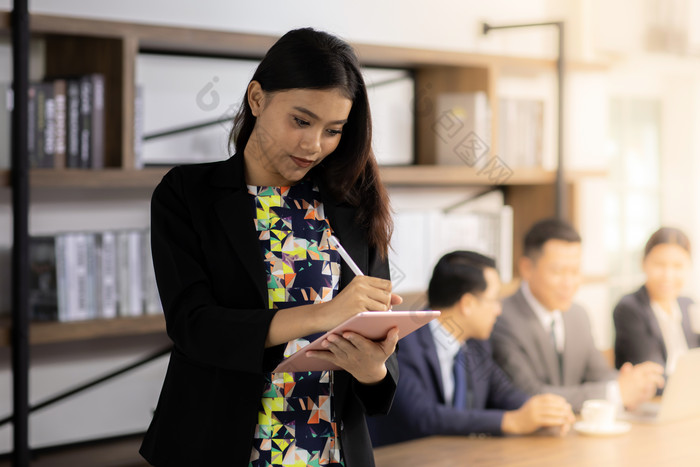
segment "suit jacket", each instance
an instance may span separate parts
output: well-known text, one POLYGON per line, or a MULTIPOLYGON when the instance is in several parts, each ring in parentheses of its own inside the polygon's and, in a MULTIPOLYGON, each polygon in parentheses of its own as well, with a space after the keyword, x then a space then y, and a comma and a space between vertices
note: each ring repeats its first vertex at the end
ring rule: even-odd
MULTIPOLYGON (((152 464, 160 466, 248 465, 253 438, 265 375, 282 359, 283 345, 265 349, 266 336, 275 311, 267 308, 266 273, 254 223, 254 211, 245 182, 242 154, 225 161, 173 168, 154 190, 151 206, 152 250, 157 281, 165 315, 167 332, 174 344, 159 401, 139 452, 152 464)), ((334 385, 335 407, 341 445, 347 466, 373 466, 373 455, 363 413, 386 413, 390 406, 398 377, 398 365, 393 355, 387 362, 388 376, 376 386, 364 386, 343 371, 336 372, 334 385)), ((388 261, 382 259, 366 244, 365 235, 354 223, 355 208, 329 199, 319 179, 325 212, 335 233, 365 274, 389 278, 388 261)), ((349 283, 354 274, 342 263, 340 289, 349 283)))
POLYGON ((595 347, 587 314, 583 308, 575 304, 568 310, 562 313, 565 332, 565 345, 563 353, 563 382, 559 375, 558 359, 550 337, 525 299, 521 289, 503 301, 502 312, 496 322, 491 338, 495 360, 511 378, 515 385, 531 395, 539 393, 552 393, 561 395, 570 403, 575 411, 579 411, 584 400, 605 397, 608 382, 615 379, 617 374, 615 370, 609 367, 599 350, 595 347))
MULTIPOLYGON (((653 361, 665 366, 667 357, 667 351, 659 325, 651 306, 647 288, 643 286, 632 294, 625 295, 618 303, 613 312, 616 335, 615 342, 615 364, 618 369, 626 362, 636 364, 646 361, 653 361)), ((682 326, 689 349, 700 346, 700 336, 692 331, 689 314, 689 307, 693 302, 690 298, 679 297, 678 302, 682 316, 682 326)))
POLYGON ((514 387, 508 378, 492 359, 489 341, 469 340, 467 349, 468 369, 470 374, 473 409, 460 410, 446 404, 435 341, 429 326, 424 326, 401 340, 401 351, 398 356, 401 378, 389 415, 368 417, 368 424, 373 444, 379 446, 434 435, 467 435, 473 433, 501 434, 501 424, 504 411, 517 409, 528 399, 527 395, 514 387))

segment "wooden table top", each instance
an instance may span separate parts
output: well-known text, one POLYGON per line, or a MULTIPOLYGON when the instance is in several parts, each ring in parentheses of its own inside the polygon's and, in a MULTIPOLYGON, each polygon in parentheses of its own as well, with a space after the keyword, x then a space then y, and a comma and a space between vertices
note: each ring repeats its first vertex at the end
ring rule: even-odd
POLYGON ((672 466, 677 467, 700 466, 700 417, 657 425, 638 423, 633 423, 629 432, 614 436, 588 436, 572 431, 564 437, 539 435, 496 437, 454 437, 438 436, 376 448, 375 457, 377 467, 440 467, 471 466, 545 467, 550 466, 580 467, 597 466, 672 466))

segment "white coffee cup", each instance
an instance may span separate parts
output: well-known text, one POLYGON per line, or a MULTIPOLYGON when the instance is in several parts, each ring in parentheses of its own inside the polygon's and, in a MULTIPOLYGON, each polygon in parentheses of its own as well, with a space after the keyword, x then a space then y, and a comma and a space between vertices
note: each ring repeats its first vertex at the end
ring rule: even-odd
POLYGON ((613 403, 604 399, 592 399, 584 401, 581 411, 581 419, 587 424, 596 429, 604 429, 613 425, 616 418, 616 409, 613 403))

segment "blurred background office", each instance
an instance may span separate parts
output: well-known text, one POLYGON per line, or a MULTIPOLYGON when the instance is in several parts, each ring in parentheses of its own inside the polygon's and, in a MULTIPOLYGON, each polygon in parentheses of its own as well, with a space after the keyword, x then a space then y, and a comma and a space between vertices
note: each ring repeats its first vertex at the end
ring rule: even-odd
MULTIPOLYGON (((520 138, 536 139, 536 159, 509 163, 514 179, 536 169, 551 172, 556 168, 556 75, 552 60, 557 54, 557 30, 545 27, 482 32, 483 21, 494 25, 563 20, 566 24, 565 49, 568 63, 565 76, 564 153, 566 170, 571 178, 569 219, 582 234, 584 283, 576 299, 589 311, 597 347, 609 351, 613 345, 612 308, 621 296, 643 283, 642 256, 645 241, 661 224, 678 227, 688 234, 691 244, 700 245, 700 55, 700 0, 619 0, 431 1, 407 0, 399 4, 373 1, 292 3, 281 0, 264 2, 217 0, 198 2, 166 0, 109 2, 33 0, 30 4, 31 13, 279 36, 290 29, 307 25, 333 32, 354 43, 486 55, 526 57, 551 64, 536 70, 511 61, 489 77, 501 102, 499 113, 506 115, 509 102, 533 102, 539 136, 515 134, 498 142, 503 161, 520 138)), ((469 186, 406 187, 394 182, 389 191, 396 214, 395 252, 392 260, 397 291, 409 295, 422 290, 438 257, 456 248, 481 250, 498 258, 500 264, 513 264, 513 213, 501 191, 469 186)), ((245 60, 232 63, 217 57, 173 57, 144 54, 137 59, 136 78, 144 93, 144 133, 228 115, 244 90, 249 65, 245 60)), ((112 382, 31 416, 30 442, 37 447, 145 431, 162 381, 165 361, 161 359, 112 382)), ((58 195, 49 188, 33 193, 29 227, 33 236, 73 230, 147 229, 150 189, 141 187, 127 192, 76 190, 58 195)), ((168 342, 164 335, 38 346, 32 349, 31 400, 36 401, 155 350, 168 342)), ((413 111, 424 90, 408 70, 379 64, 367 72, 370 85, 377 82, 374 112, 378 129, 375 144, 380 163, 389 166, 412 164, 415 160, 413 111)), ((143 144, 144 164, 175 163, 226 157, 223 124, 189 136, 191 141, 165 139, 143 144), (187 148, 187 153, 160 160, 173 146, 187 148)), ((6 183, 0 189, 0 312, 7 314, 10 304, 11 192, 6 183)), ((0 417, 12 412, 9 347, 0 347, 0 395, 0 417)), ((11 52, 9 35, 0 35, 0 84, 11 81, 11 52)), ((45 45, 39 39, 32 41, 32 79, 42 79, 45 45)), ((684 295, 693 297, 700 284, 700 269, 692 264, 684 295)), ((0 128, 0 170, 8 168, 7 126, 0 128)), ((0 426, 0 454, 11 451, 11 429, 0 426)), ((513 269, 502 270, 503 282, 513 282, 513 269)), ((10 10, 12 1, 0 0, 0 10, 10 10)), ((529 201, 520 199, 520 209, 529 201)))

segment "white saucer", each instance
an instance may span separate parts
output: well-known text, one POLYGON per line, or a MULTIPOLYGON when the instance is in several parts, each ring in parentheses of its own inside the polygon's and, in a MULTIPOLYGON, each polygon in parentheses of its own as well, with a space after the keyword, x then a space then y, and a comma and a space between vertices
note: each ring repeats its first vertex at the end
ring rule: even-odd
POLYGON ((631 424, 623 421, 616 421, 612 424, 608 426, 602 427, 582 421, 578 422, 574 423, 573 428, 580 434, 591 436, 611 436, 620 435, 628 432, 631 428, 631 424))

